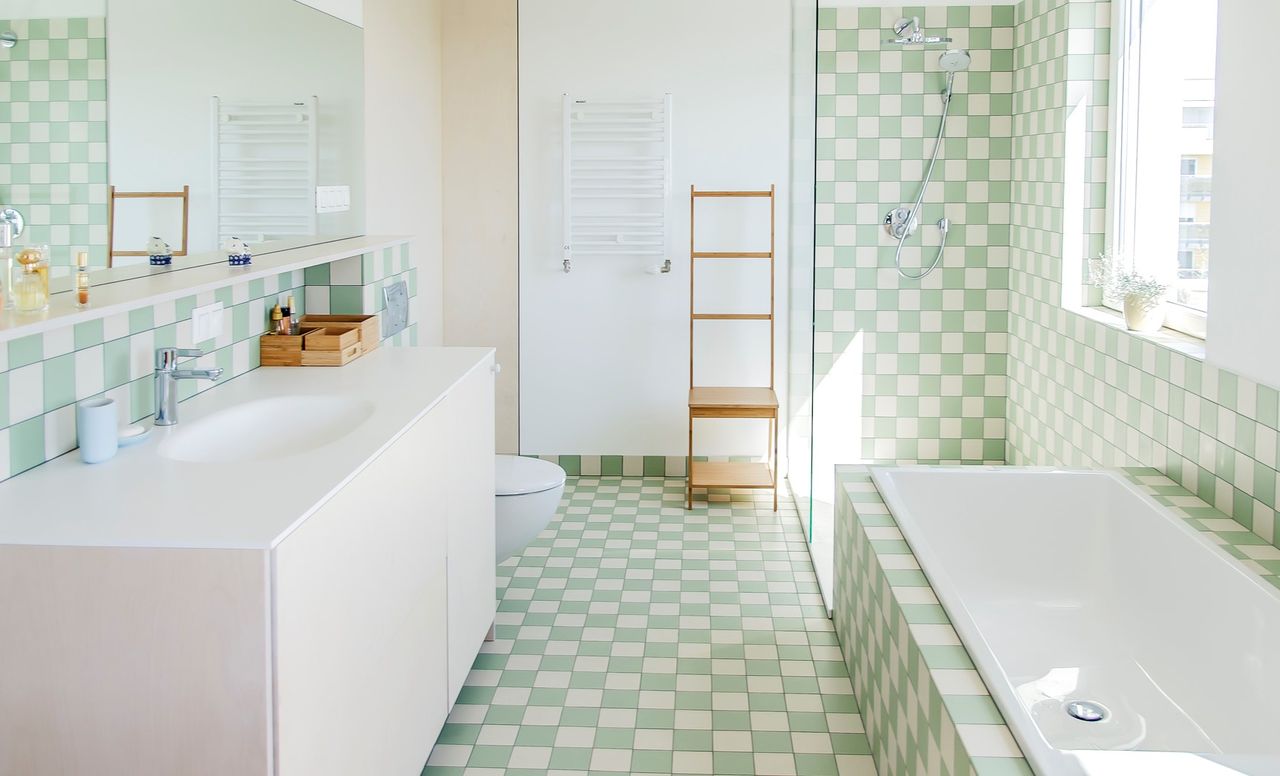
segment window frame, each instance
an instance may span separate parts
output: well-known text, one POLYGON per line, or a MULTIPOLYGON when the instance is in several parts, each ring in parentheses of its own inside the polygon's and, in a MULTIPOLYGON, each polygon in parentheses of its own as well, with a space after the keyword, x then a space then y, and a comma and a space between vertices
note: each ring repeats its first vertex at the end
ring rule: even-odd
MULTIPOLYGON (((1134 159, 1127 159, 1125 149, 1133 147, 1136 133, 1136 100, 1129 99, 1129 93, 1135 91, 1142 54, 1140 41, 1128 42, 1133 5, 1143 0, 1112 0, 1110 109, 1107 171, 1108 175, 1107 198, 1107 232, 1109 245, 1123 256, 1133 257, 1133 237, 1125 225, 1134 223, 1133 204, 1122 195, 1126 181, 1132 180, 1134 159)), ((1206 339, 1208 313, 1167 299, 1165 303, 1166 313, 1164 327, 1198 339, 1206 339)), ((1116 311, 1123 311, 1116 303, 1100 292, 1097 306, 1116 311)))

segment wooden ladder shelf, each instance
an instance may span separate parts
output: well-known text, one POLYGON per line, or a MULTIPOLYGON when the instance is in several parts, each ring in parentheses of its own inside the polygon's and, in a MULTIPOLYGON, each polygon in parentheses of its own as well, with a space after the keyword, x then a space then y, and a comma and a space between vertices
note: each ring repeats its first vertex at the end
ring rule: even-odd
POLYGON ((776 186, 764 191, 700 191, 691 186, 690 214, 690 377, 686 508, 693 508, 693 490, 719 488, 773 490, 773 511, 778 509, 778 461, 779 405, 775 387, 775 302, 776 280, 775 252, 776 228, 776 186), (769 321, 769 387, 708 387, 695 385, 694 360, 696 322, 711 321, 769 321), (768 260, 770 276, 770 300, 768 313, 708 313, 696 311, 695 293, 698 260, 768 260), (768 200, 770 224, 770 245, 768 251, 697 251, 695 242, 697 202, 705 198, 755 198, 768 200), (716 462, 694 461, 694 426, 697 419, 761 419, 769 421, 769 460, 762 462, 716 462))

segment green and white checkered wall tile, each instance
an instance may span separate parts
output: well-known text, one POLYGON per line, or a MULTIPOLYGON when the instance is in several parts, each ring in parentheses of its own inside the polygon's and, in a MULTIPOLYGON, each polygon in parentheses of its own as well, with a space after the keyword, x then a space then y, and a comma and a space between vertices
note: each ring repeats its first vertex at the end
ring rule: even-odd
POLYGON ((0 48, 0 200, 23 213, 29 226, 21 241, 27 244, 50 244, 54 264, 73 264, 76 250, 88 250, 94 266, 105 266, 107 234, 107 119, 105 18, 72 18, 68 19, 17 19, 0 21, 0 28, 14 31, 19 41, 11 48, 0 48))
POLYGON ((1011 158, 1013 145, 1014 7, 1006 6, 823 8, 819 14, 815 387, 814 416, 822 421, 816 433, 857 440, 849 456, 856 459, 978 463, 1004 461, 1011 158), (913 202, 929 158, 942 107, 938 52, 883 45, 895 19, 918 15, 929 33, 950 36, 973 56, 972 68, 958 76, 942 156, 925 199, 920 228, 903 253, 906 268, 928 265, 939 242, 935 223, 944 215, 954 222, 939 270, 923 281, 902 280, 894 269, 895 242, 880 225, 887 210, 913 202))
POLYGON ((412 261, 411 244, 405 243, 384 249, 378 253, 352 257, 306 270, 307 309, 314 314, 382 314, 385 309, 384 288, 403 279, 408 287, 410 298, 409 327, 390 341, 397 345, 418 345, 418 272, 412 261))
MULTIPOLYGON (((298 300, 304 295, 301 270, 161 303, 0 344, 0 477, 11 477, 75 448, 75 403, 101 395, 114 399, 131 422, 146 418, 154 413, 154 349, 161 347, 201 348, 210 354, 195 362, 202 367, 223 367, 227 380, 259 367, 256 338, 267 329, 269 308, 292 293, 298 300), (226 307, 223 330, 214 340, 199 343, 192 341, 191 310, 220 300, 226 307)), ((182 399, 218 385, 208 381, 184 381, 180 387, 182 399)))
MULTIPOLYGON (((210 353, 195 363, 226 370, 222 382, 184 381, 179 388, 184 399, 204 390, 208 390, 259 367, 258 337, 268 329, 270 307, 292 295, 301 312, 318 312, 308 305, 315 285, 326 281, 336 263, 312 270, 284 273, 105 317, 0 344, 0 481, 75 449, 75 402, 102 395, 114 399, 131 422, 153 415, 154 350, 159 347, 197 347, 210 353), (225 306, 223 331, 209 342, 191 341, 191 310, 217 301, 225 306)), ((417 277, 406 247, 395 247, 390 254, 356 256, 356 266, 371 262, 370 288, 397 274, 417 277)), ((416 324, 388 342, 393 345, 416 344, 417 328, 416 324)), ((379 312, 375 306, 350 309, 350 313, 379 312)), ((63 295, 54 302, 71 303, 63 295)))
MULTIPOLYGON (((879 494, 866 466, 849 466, 838 469, 834 622, 863 716, 869 740, 880 774, 1032 774, 1020 750, 920 565, 879 494)), ((1121 473, 1197 530, 1213 534, 1214 542, 1272 585, 1280 588, 1280 550, 1154 469, 1126 468, 1121 473)))
POLYGON ((1168 344, 1132 334, 1062 307, 1064 263, 1062 259, 1066 229, 1084 228, 1084 248, 1089 254, 1103 247, 1110 3, 1096 0, 1028 0, 1018 6, 1010 289, 1008 459, 1011 464, 1153 467, 1248 528, 1263 541, 1280 547, 1280 409, 1277 389, 1215 367, 1168 344), (1066 164, 1069 125, 1086 131, 1085 206, 1082 225, 1067 216, 1065 192, 1071 171, 1066 164), (1070 124, 1071 107, 1082 104, 1089 110, 1084 124, 1070 124))

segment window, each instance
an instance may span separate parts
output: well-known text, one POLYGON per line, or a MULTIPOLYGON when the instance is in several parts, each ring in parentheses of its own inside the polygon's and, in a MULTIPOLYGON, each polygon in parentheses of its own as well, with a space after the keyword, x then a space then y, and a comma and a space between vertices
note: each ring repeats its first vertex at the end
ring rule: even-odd
POLYGON ((1213 124, 1213 109, 1212 105, 1196 105, 1192 104, 1183 107, 1183 126, 1189 128, 1211 128, 1213 124))
POLYGON ((1208 306, 1213 145, 1217 0, 1117 0, 1115 7, 1115 104, 1111 169, 1111 241, 1114 252, 1131 262, 1134 270, 1160 279, 1170 285, 1168 326, 1202 337, 1208 306))

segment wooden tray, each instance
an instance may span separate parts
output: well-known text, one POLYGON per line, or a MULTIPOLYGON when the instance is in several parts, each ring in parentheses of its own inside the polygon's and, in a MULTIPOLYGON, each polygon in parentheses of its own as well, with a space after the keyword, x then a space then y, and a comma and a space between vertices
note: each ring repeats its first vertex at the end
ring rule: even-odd
POLYGON ((375 315, 304 315, 300 320, 300 328, 307 329, 315 327, 333 328, 355 328, 359 333, 364 352, 368 352, 378 347, 380 343, 380 330, 379 317, 375 315))

